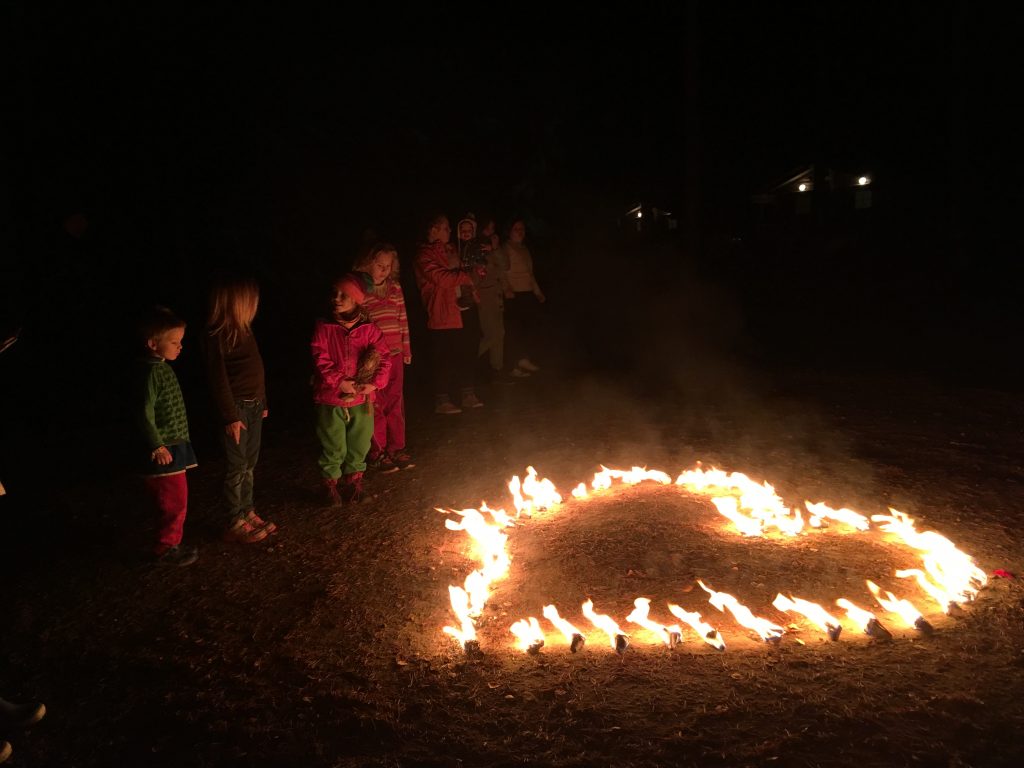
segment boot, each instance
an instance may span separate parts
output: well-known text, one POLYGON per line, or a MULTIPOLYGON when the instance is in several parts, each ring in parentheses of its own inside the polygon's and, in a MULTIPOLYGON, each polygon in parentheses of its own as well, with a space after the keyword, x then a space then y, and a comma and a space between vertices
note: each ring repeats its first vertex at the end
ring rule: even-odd
POLYGON ((342 499, 337 489, 338 480, 334 478, 322 478, 322 493, 323 499, 326 505, 332 507, 342 506, 342 499))
POLYGON ((363 472, 356 472, 344 476, 342 479, 342 485, 339 491, 340 497, 344 503, 358 503, 362 501, 364 496, 362 484, 363 472))

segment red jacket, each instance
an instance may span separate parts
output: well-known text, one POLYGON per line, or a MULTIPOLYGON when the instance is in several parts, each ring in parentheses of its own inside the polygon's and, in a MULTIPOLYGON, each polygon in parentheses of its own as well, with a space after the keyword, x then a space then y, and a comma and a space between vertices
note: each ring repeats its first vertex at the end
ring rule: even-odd
POLYGON ((427 328, 432 329, 454 329, 463 327, 460 311, 457 304, 456 288, 461 287, 463 295, 472 294, 474 302, 478 300, 469 274, 457 267, 451 267, 445 243, 435 242, 420 246, 416 257, 415 268, 417 280, 427 315, 427 328))
POLYGON ((380 357, 380 363, 372 382, 379 390, 384 388, 389 380, 391 364, 391 357, 382 332, 376 325, 365 319, 361 319, 353 326, 347 329, 337 321, 320 319, 316 322, 311 344, 312 355, 315 368, 314 387, 314 402, 318 404, 347 407, 359 405, 374 397, 361 394, 341 395, 338 390, 343 380, 355 378, 360 357, 367 348, 375 347, 380 357))

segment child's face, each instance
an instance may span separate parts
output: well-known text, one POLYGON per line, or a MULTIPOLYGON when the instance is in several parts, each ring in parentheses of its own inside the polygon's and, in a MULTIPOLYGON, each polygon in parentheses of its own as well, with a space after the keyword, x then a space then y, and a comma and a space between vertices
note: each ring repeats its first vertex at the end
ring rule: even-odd
POLYGON ((370 266, 370 275, 375 285, 380 285, 391 275, 393 266, 393 261, 395 254, 392 252, 382 252, 375 257, 370 266))
POLYGON ((432 225, 428 233, 428 241, 432 243, 437 242, 448 243, 450 239, 451 229, 447 218, 443 218, 432 225))
POLYGON ((343 315, 353 312, 358 306, 357 302, 346 293, 340 285, 334 287, 333 307, 336 315, 343 315))
POLYGON ((458 230, 458 236, 459 240, 464 242, 472 239, 474 235, 474 230, 473 225, 467 222, 459 225, 458 230))
POLYGON ((509 239, 515 243, 522 243, 525 238, 525 225, 521 222, 516 222, 511 228, 509 234, 509 239))
POLYGON ((496 224, 492 221, 488 221, 482 229, 481 234, 486 237, 490 237, 494 234, 496 230, 496 224))
POLYGON ((169 361, 172 361, 178 358, 182 350, 182 341, 185 330, 184 328, 178 328, 165 332, 160 336, 150 339, 147 344, 151 351, 157 356, 169 361))

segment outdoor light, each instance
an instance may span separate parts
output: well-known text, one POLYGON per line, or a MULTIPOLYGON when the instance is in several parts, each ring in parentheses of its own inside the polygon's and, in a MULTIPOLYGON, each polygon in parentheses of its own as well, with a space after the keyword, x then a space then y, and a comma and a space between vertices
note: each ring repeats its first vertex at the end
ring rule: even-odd
POLYGON ((857 182, 859 186, 867 186, 870 182, 870 178, 866 176, 859 177, 857 182))
POLYGON ((798 186, 798 190, 799 192, 803 192, 807 191, 808 187, 809 186, 805 183, 800 183, 798 186))
POLYGON ((642 211, 638 211, 636 216, 638 220, 642 218, 642 211))

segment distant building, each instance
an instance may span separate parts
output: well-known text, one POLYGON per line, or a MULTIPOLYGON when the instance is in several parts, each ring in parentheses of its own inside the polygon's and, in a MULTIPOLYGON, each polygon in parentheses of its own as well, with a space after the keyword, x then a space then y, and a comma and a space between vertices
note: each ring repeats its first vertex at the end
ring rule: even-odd
POLYGON ((618 217, 617 222, 620 229, 624 231, 639 234, 672 231, 676 230, 678 226, 678 219, 672 212, 656 206, 640 203, 618 217))
POLYGON ((751 196, 754 207, 754 224, 756 229, 771 229, 777 226, 799 225, 804 221, 812 220, 818 223, 840 223, 874 207, 875 178, 867 169, 840 170, 820 167, 813 164, 795 169, 781 178, 773 181, 751 196))

